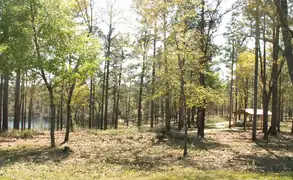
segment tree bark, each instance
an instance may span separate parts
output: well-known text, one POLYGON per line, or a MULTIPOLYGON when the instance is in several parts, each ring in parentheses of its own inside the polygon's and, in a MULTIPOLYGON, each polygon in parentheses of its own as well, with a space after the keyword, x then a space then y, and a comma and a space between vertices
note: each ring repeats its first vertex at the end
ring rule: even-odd
POLYGON ((263 90, 262 94, 263 100, 263 126, 264 140, 268 140, 268 132, 267 134, 268 128, 268 117, 269 103, 269 99, 267 90, 267 86, 266 81, 267 81, 266 68, 266 33, 265 35, 266 30, 266 26, 265 15, 264 16, 263 34, 263 61, 262 66, 263 64, 262 71, 262 78, 263 90))
POLYGON ((151 110, 151 119, 150 126, 152 129, 154 124, 155 110, 155 101, 154 97, 155 93, 156 77, 156 48, 157 34, 157 30, 156 25, 155 23, 154 32, 153 49, 153 53, 152 70, 152 88, 151 93, 152 93, 151 110))
POLYGON ((62 91, 60 103, 60 129, 62 132, 63 126, 63 107, 64 97, 63 88, 62 86, 62 91))
POLYGON ((293 84, 293 58, 292 45, 291 41, 292 35, 291 30, 289 26, 288 19, 288 5, 287 0, 274 0, 275 4, 277 8, 277 12, 278 12, 282 30, 284 46, 285 46, 285 53, 284 53, 286 58, 290 76, 292 84, 293 84))
MULTIPOLYGON (((91 77, 90 80, 90 92, 89 107, 89 129, 93 128, 92 127, 92 116, 93 112, 92 114, 93 106, 93 77, 91 77)), ((67 118, 68 116, 68 111, 67 113, 67 118)))
POLYGON ((20 103, 20 82, 21 76, 20 69, 17 69, 16 79, 15 88, 15 96, 14 113, 14 120, 13 125, 14 129, 19 129, 20 119, 21 106, 20 103))
POLYGON ((35 89, 34 85, 34 83, 31 87, 31 93, 29 102, 29 106, 28 119, 28 129, 31 129, 32 120, 33 112, 33 105, 34 91, 34 87, 35 89))
POLYGON ((105 94, 105 89, 106 73, 106 69, 107 65, 106 67, 106 61, 105 63, 103 73, 103 77, 102 88, 101 107, 100 113, 101 111, 100 117, 101 115, 100 120, 100 129, 103 130, 104 118, 104 110, 105 94))
MULTIPOLYGON (((117 129, 118 129, 118 123, 119 109, 120 93, 121 78, 122 76, 122 62, 121 62, 120 66, 120 70, 118 80, 118 84, 117 97, 117 101, 115 113, 115 124, 114 128, 117 129)), ((122 50, 122 61, 123 59, 124 57, 123 52, 122 50)))
POLYGON ((231 57, 232 62, 231 69, 231 73, 230 88, 230 104, 229 119, 229 128, 232 128, 232 121, 233 115, 233 111, 234 107, 233 109, 234 104, 233 99, 233 88, 234 78, 233 80, 234 72, 234 55, 235 51, 234 46, 234 42, 233 40, 232 49, 232 53, 231 55, 232 59, 231 57))
POLYGON ((3 91, 4 89, 3 96, 3 123, 2 130, 5 131, 3 132, 8 131, 8 116, 9 118, 8 112, 9 114, 8 110, 9 100, 8 101, 9 87, 9 73, 7 69, 5 69, 4 76, 4 84, 3 89, 4 87, 3 91))
POLYGON ((2 107, 3 93, 3 75, 0 75, 0 133, 2 130, 2 107))
POLYGON ((145 71, 146 66, 147 50, 148 41, 146 36, 147 36, 146 31, 144 35, 145 36, 144 39, 144 43, 143 47, 144 51, 143 54, 142 71, 140 77, 140 86, 139 90, 138 105, 138 117, 137 126, 141 126, 142 124, 142 97, 144 81, 145 71))
POLYGON ((65 143, 69 141, 69 136, 72 123, 72 113, 71 104, 73 92, 75 87, 75 83, 71 84, 68 94, 67 105, 67 117, 66 130, 64 142, 65 143))
MULTIPOLYGON (((170 131, 171 127, 171 117, 170 100, 170 89, 168 80, 165 80, 166 89, 165 98, 164 96, 165 102, 165 127, 166 131, 170 131)), ((169 70, 167 56, 166 57, 167 51, 167 31, 167 25, 166 12, 164 12, 163 15, 163 50, 164 68, 164 72, 166 77, 170 76, 169 75, 169 70)), ((168 0, 164 0, 165 4, 167 1, 168 0)))
POLYGON ((276 27, 275 31, 274 29, 275 34, 273 48, 273 58, 272 77, 272 114, 271 121, 270 134, 275 135, 277 135, 277 128, 278 110, 278 56, 279 52, 278 48, 279 44, 279 27, 276 27))
POLYGON ((278 112, 277 125, 277 132, 280 132, 280 124, 281 120, 283 117, 283 105, 282 90, 282 76, 278 77, 280 78, 279 81, 279 87, 278 91, 279 89, 278 96, 278 111, 279 113, 278 112))
POLYGON ((55 107, 54 100, 53 89, 50 87, 48 87, 49 94, 50 98, 50 134, 51 144, 51 148, 54 148, 56 146, 55 143, 55 134, 54 136, 55 130, 55 107))
POLYGON ((21 109, 20 107, 21 111, 21 119, 20 117, 21 123, 21 130, 24 130, 25 129, 24 125, 25 127, 24 122, 24 75, 22 76, 21 89, 21 95, 20 102, 21 106, 20 104, 21 109))
MULTIPOLYGON (((205 42, 205 38, 204 40, 205 34, 205 0, 202 0, 201 5, 202 6, 201 13, 200 34, 201 32, 201 50, 205 57, 206 55, 207 57, 207 43, 209 42, 205 42)), ((197 136, 199 136, 202 138, 204 138, 205 119, 205 113, 206 109, 205 109, 204 105, 198 108, 198 129, 197 136)), ((206 86, 205 81, 205 74, 202 72, 200 72, 199 77, 200 75, 199 79, 200 85, 204 87, 206 86)), ((200 64, 204 66, 205 67, 206 67, 205 62, 204 62, 200 64)))
POLYGON ((256 139, 256 135, 257 117, 257 109, 258 91, 258 71, 259 47, 260 33, 259 20, 259 4, 258 0, 256 0, 256 29, 255 46, 255 64, 254 81, 254 113, 253 117, 252 132, 252 140, 255 141, 256 139))
MULTIPOLYGON (((244 103, 244 107, 245 109, 248 108, 248 94, 249 84, 249 80, 247 77, 245 80, 245 92, 244 103)), ((245 112, 244 115, 244 119, 243 126, 245 132, 246 130, 247 115, 245 112)))

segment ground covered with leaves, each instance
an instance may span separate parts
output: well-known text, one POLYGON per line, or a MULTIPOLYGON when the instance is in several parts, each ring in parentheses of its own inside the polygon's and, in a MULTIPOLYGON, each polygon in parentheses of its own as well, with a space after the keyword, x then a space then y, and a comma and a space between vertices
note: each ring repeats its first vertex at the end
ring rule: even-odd
MULTIPOLYGON (((178 132, 174 131, 166 136, 162 136, 159 129, 151 130, 147 128, 125 128, 118 130, 96 131, 98 130, 80 130, 72 133, 70 142, 57 148, 53 149, 48 148, 49 142, 49 135, 47 132, 41 133, 35 133, 25 138, 13 137, 9 137, 5 136, 0 138, 0 179, 114 179, 167 179, 271 179, 293 179, 293 143, 292 136, 286 132, 280 134, 276 137, 271 137, 268 142, 261 140, 254 142, 251 141, 251 132, 237 131, 225 129, 216 125, 215 128, 207 130, 206 136, 204 140, 196 138, 194 131, 190 131, 188 139, 189 145, 188 154, 188 158, 182 158, 184 137, 182 132, 178 132), (64 151, 65 146, 69 147, 71 151, 64 151)), ((59 144, 63 141, 64 132, 57 132, 56 137, 59 144)), ((261 131, 257 138, 262 139, 261 131)))

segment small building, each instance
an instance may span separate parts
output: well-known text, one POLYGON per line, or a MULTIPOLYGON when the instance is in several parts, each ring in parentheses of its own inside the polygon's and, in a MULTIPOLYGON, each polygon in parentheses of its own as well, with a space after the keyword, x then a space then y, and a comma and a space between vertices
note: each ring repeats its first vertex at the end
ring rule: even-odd
MULTIPOLYGON (((238 110, 234 112, 233 111, 234 116, 233 121, 234 126, 239 123, 239 124, 243 124, 244 123, 244 119, 245 115, 247 116, 247 120, 246 125, 248 127, 252 125, 252 121, 254 113, 254 109, 248 108, 245 109, 243 108, 238 110)), ((257 109, 257 127, 258 129, 262 129, 263 119, 263 109, 257 109)), ((269 117, 273 114, 272 113, 271 111, 268 111, 268 115, 269 117)))

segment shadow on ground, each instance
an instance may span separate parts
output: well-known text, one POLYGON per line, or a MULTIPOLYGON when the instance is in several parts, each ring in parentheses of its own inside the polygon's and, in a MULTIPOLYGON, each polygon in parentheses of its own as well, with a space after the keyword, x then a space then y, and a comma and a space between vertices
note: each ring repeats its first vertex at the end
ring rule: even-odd
POLYGON ((69 156, 71 152, 65 151, 64 149, 56 148, 53 149, 49 148, 31 148, 29 149, 26 148, 22 149, 18 149, 0 150, 0 168, 3 166, 20 162, 28 162, 39 163, 41 164, 49 161, 54 162, 59 162, 65 159, 69 156))

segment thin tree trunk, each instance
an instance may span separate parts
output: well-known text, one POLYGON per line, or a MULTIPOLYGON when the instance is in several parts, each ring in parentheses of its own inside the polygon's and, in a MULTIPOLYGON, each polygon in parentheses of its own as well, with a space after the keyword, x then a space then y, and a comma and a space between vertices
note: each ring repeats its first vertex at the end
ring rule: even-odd
MULTIPOLYGON (((139 90, 138 105, 138 117, 137 126, 141 126, 142 124, 142 97, 143 89, 144 79, 146 64, 146 50, 145 48, 147 47, 145 43, 144 48, 143 60, 142 65, 142 70, 140 78, 140 86, 139 90)), ((148 42, 143 42, 146 43, 148 42)), ((146 34, 145 35, 146 37, 146 34)))
POLYGON ((112 19, 110 16, 110 21, 109 30, 107 38, 107 44, 106 65, 106 70, 105 87, 105 104, 104 121, 104 127, 105 131, 107 129, 108 113, 108 102, 109 96, 108 98, 109 86, 109 73, 110 61, 111 45, 111 38, 113 30, 112 25, 112 19))
POLYGON ((267 86, 266 81, 267 81, 266 68, 266 36, 265 31, 266 33, 266 29, 265 14, 264 16, 263 34, 263 57, 262 78, 263 90, 262 94, 263 100, 263 126, 264 140, 268 140, 268 132, 267 134, 268 128, 268 117, 269 103, 269 99, 267 90, 267 86))
MULTIPOLYGON (((245 91, 244 104, 244 108, 247 109, 248 107, 248 96, 249 84, 249 80, 247 77, 245 80, 245 91)), ((244 119, 243 126, 245 132, 246 130, 247 115, 245 112, 244 115, 244 119)))
MULTIPOLYGON (((91 77, 90 80, 90 91, 89 106, 89 129, 93 128, 92 127, 92 116, 93 112, 92 114, 93 106, 93 77, 91 77)), ((68 111, 67 113, 67 118, 68 116, 68 111)))
POLYGON ((231 69, 231 73, 230 88, 230 104, 229 119, 229 128, 232 128, 232 124, 233 112, 233 105, 234 107, 233 98, 233 87, 234 79, 233 81, 234 69, 234 52, 235 54, 234 49, 234 43, 233 41, 232 48, 232 53, 231 55, 232 59, 231 57, 232 62, 231 69))
POLYGON ((277 135, 277 128, 278 110, 278 73, 278 58, 279 50, 278 52, 279 40, 279 27, 276 27, 275 32, 274 42, 273 47, 273 58, 272 77, 272 114, 271 121, 270 134, 275 135, 277 135))
POLYGON ((255 65, 254 82, 254 113, 253 117, 252 134, 252 140, 255 141, 256 139, 256 134, 257 116, 257 104, 258 96, 257 98, 258 92, 258 68, 259 50, 259 43, 260 35, 259 18, 259 7, 258 0, 256 0, 256 29, 255 46, 255 65))
POLYGON ((31 92, 29 104, 28 120, 28 129, 31 129, 32 120, 33 112, 33 105, 34 91, 34 87, 35 89, 34 85, 34 83, 31 87, 31 92))
POLYGON ((63 126, 63 107, 64 97, 63 88, 62 86, 62 91, 60 103, 60 129, 62 132, 63 126))
MULTIPOLYGON (((168 80, 165 80, 166 85, 165 102, 165 113, 166 117, 165 122, 165 127, 167 131, 170 131, 171 127, 171 117, 170 102, 170 89, 168 80)), ((163 43, 164 45, 163 50, 164 68, 164 72, 167 78, 169 75, 169 70, 167 56, 166 57, 167 49, 167 39, 166 35, 167 31, 167 23, 166 14, 164 11, 163 16, 163 43)), ((167 1, 168 0, 164 0, 165 4, 167 1)))
POLYGON ((95 84, 96 86, 95 80, 93 80, 93 84, 92 87, 93 85, 92 90, 92 115, 91 113, 92 119, 91 117, 92 121, 92 124, 96 125, 95 124, 94 122, 97 122, 93 120, 95 120, 95 106, 96 108, 95 103, 95 95, 96 97, 95 88, 95 84))
POLYGON ((50 132, 51 144, 51 148, 54 148, 55 146, 55 134, 54 136, 55 130, 55 109, 54 98, 53 91, 51 87, 50 88, 48 87, 50 99, 50 132))
MULTIPOLYGON (((112 117, 112 121, 111 125, 114 129, 115 127, 116 122, 116 118, 115 115, 116 117, 116 112, 117 98, 117 86, 116 83, 113 87, 113 110, 112 115, 113 113, 112 117)), ((115 83, 117 82, 116 78, 114 79, 115 83)))
POLYGON ((165 109, 164 102, 165 98, 162 98, 161 101, 161 121, 164 122, 165 122, 165 109))
POLYGON ((187 122, 188 128, 191 128, 191 110, 189 107, 187 110, 187 122))
POLYGON ((129 92, 128 90, 127 104, 127 120, 126 118, 127 122, 126 121, 127 124, 127 128, 129 125, 130 111, 130 102, 131 98, 130 94, 131 90, 131 84, 130 82, 129 92))
POLYGON ((14 129, 19 129, 20 119, 21 106, 20 103, 20 92, 21 94, 20 86, 20 82, 21 76, 20 69, 17 69, 16 79, 15 88, 15 96, 14 113, 14 120, 13 124, 14 129))
POLYGON ((191 123, 194 127, 195 125, 195 120, 196 108, 197 107, 193 106, 191 112, 191 123))
POLYGON ((57 127, 57 131, 61 130, 60 129, 60 109, 61 108, 57 107, 57 122, 56 123, 57 127))
POLYGON ((188 137, 188 130, 186 118, 185 111, 186 113, 185 107, 186 109, 186 99, 184 89, 185 82, 184 79, 184 69, 183 71, 184 63, 184 59, 182 59, 179 57, 178 61, 180 72, 180 106, 179 119, 183 119, 182 120, 184 124, 184 149, 183 156, 186 157, 187 155, 188 137))
POLYGON ((279 114, 278 112, 277 127, 277 132, 280 132, 280 124, 281 120, 283 117, 283 105, 282 90, 282 76, 278 77, 280 78, 279 81, 279 85, 278 100, 278 110, 279 114))
POLYGON ((154 97, 155 93, 156 77, 156 50, 157 32, 156 23, 154 29, 154 34, 153 49, 153 53, 152 70, 152 88, 151 92, 153 97, 152 96, 151 107, 151 119, 150 126, 152 129, 154 124, 155 108, 155 101, 154 97))
POLYGON ((104 105, 105 99, 104 101, 105 97, 105 88, 106 72, 106 61, 104 65, 103 75, 102 90, 101 105, 101 111, 100 109, 101 114, 99 115, 101 115, 100 120, 100 129, 103 130, 104 118, 104 105))
POLYGON ((23 117, 24 125, 24 129, 26 129, 26 125, 27 123, 26 122, 27 118, 26 120, 27 114, 27 95, 26 91, 27 83, 27 71, 25 74, 24 90, 23 94, 24 92, 24 110, 23 117))
MULTIPOLYGON (((118 129, 118 123, 119 109, 120 93, 121 78, 122 76, 122 61, 120 65, 120 70, 119 74, 118 83, 117 98, 116 110, 115 113, 116 113, 115 116, 115 124, 114 128, 117 129, 118 129)), ((123 51, 122 53, 122 58, 124 58, 123 51)))
POLYGON ((0 83, 0 133, 2 130, 2 107, 3 93, 3 75, 0 75, 0 80, 1 78, 0 83))
POLYGON ((6 69, 4 73, 4 84, 3 89, 4 87, 3 91, 4 89, 3 96, 3 123, 2 130, 5 131, 3 132, 8 131, 8 116, 9 118, 8 112, 9 114, 8 110, 9 100, 8 101, 9 87, 9 73, 7 69, 6 69))
POLYGON ((70 128, 72 128, 71 125, 73 124, 72 121, 72 114, 71 103, 73 92, 75 87, 75 83, 73 83, 73 85, 72 83, 68 93, 67 106, 67 115, 66 130, 64 142, 65 143, 69 141, 70 128))
POLYGON ((22 75, 21 90, 21 129, 23 130, 25 129, 24 118, 24 103, 25 105, 24 100, 24 87, 25 89, 24 84, 25 79, 24 81, 24 75, 22 75))

